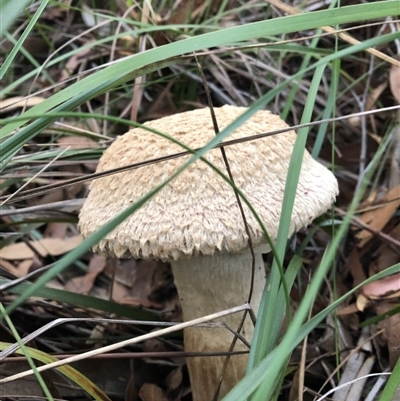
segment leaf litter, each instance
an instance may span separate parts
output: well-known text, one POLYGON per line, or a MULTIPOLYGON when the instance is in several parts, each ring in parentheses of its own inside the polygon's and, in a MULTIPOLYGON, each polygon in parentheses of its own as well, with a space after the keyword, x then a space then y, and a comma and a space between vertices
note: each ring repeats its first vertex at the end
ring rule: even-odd
MULTIPOLYGON (((169 265, 163 263, 135 260, 115 260, 88 253, 81 261, 47 285, 72 293, 70 302, 64 304, 49 300, 32 299, 13 314, 20 333, 30 333, 58 317, 84 317, 89 321, 52 329, 51 336, 36 339, 37 347, 61 357, 99 347, 111 340, 141 335, 149 330, 140 325, 128 326, 119 323, 94 323, 89 318, 114 316, 112 310, 98 310, 94 307, 74 307, 72 294, 93 296, 142 309, 155 311, 154 316, 172 322, 182 321, 180 306, 169 265)), ((380 373, 393 366, 399 357, 400 341, 399 313, 391 313, 399 304, 400 290, 399 277, 395 275, 366 285, 339 310, 336 317, 330 316, 324 328, 311 334, 307 341, 305 375, 299 375, 301 346, 293 354, 281 400, 297 400, 297 381, 302 376, 309 398, 369 373, 380 373), (361 329, 360 322, 377 317, 377 322, 361 329), (339 368, 335 364, 336 352, 340 362, 339 368), (335 376, 340 370, 341 380, 337 381, 335 376)), ((85 197, 88 184, 79 184, 8 208, 0 218, 7 240, 3 240, 0 256, 0 275, 8 279, 20 278, 55 261, 82 241, 76 228, 78 206, 66 202, 85 197), (17 214, 24 209, 30 212, 17 214)), ((335 276, 339 295, 376 273, 400 262, 400 252, 395 241, 400 241, 400 131, 398 123, 394 128, 392 150, 372 193, 360 208, 357 218, 370 229, 354 224, 340 255, 341 271, 335 276), (384 234, 389 241, 383 241, 376 232, 384 234)), ((180 335, 158 338, 124 348, 121 352, 86 361, 80 365, 81 373, 94 378, 113 399, 158 401, 191 400, 190 388, 182 351, 182 339, 180 335), (180 356, 164 357, 169 351, 180 356)), ((195 63, 188 62, 184 67, 161 71, 141 82, 140 101, 132 105, 133 97, 122 87, 110 99, 99 97, 82 106, 82 110, 109 113, 123 117, 129 116, 134 107, 138 122, 205 105, 203 91, 198 83, 195 63)), ((277 84, 279 73, 289 74, 299 65, 294 58, 273 60, 269 53, 261 49, 255 54, 235 50, 229 55, 204 57, 206 74, 217 105, 228 102, 246 105, 277 84)), ((60 121, 66 126, 85 131, 83 136, 53 126, 26 145, 19 156, 27 157, 22 170, 13 170, 23 178, 22 172, 30 177, 48 161, 28 159, 36 152, 54 150, 54 144, 60 149, 76 150, 75 156, 62 158, 66 165, 55 165, 49 170, 59 173, 61 178, 93 172, 103 144, 99 144, 99 133, 111 140, 126 129, 111 122, 103 133, 98 122, 65 118, 60 121), (81 158, 79 151, 87 152, 81 158)), ((74 52, 64 63, 47 68, 46 74, 18 85, 18 91, 1 100, 0 111, 3 117, 13 117, 22 109, 35 105, 67 84, 67 79, 76 77, 90 67, 101 66, 110 51, 110 44, 98 45, 74 52), (25 97, 43 88, 45 95, 25 97)), ((335 153, 341 190, 338 206, 345 210, 353 195, 359 172, 359 150, 363 140, 367 144, 366 161, 371 159, 388 125, 396 116, 381 113, 368 119, 365 138, 360 134, 361 118, 336 125, 335 153)), ((107 17, 95 18, 96 9, 83 4, 81 13, 55 4, 47 9, 41 20, 50 27, 63 23, 70 36, 80 35, 77 44, 90 44, 96 37, 105 38, 116 24, 107 17)), ((400 103, 400 67, 383 68, 360 57, 360 61, 346 60, 342 66, 348 77, 358 77, 373 69, 364 108, 400 103)), ((174 2, 172 8, 148 9, 146 18, 158 25, 199 22, 216 13, 222 1, 213 2, 211 9, 206 1, 186 0, 174 2)), ((330 233, 319 231, 302 256, 304 266, 291 295, 295 305, 301 298, 307 283, 330 239, 330 233)), ((346 115, 359 110, 357 99, 365 93, 366 80, 348 80, 343 76, 340 82, 342 93, 337 114, 346 115), (345 89, 354 84, 350 92, 345 89)), ((353 401, 368 395, 379 381, 359 381, 334 393, 337 399, 353 401)), ((253 8, 237 14, 226 13, 220 21, 224 26, 257 20, 265 11, 265 3, 253 2, 253 8)), ((38 31, 33 33, 27 46, 34 57, 54 57, 53 50, 38 31)), ((133 54, 140 41, 131 36, 114 41, 115 58, 133 54)), ((175 31, 162 31, 147 36, 141 42, 145 50, 153 42, 158 45, 179 39, 175 31)), ((125 13, 138 22, 143 22, 142 10, 118 1, 114 16, 121 17, 125 13)), ((287 119, 292 124, 300 120, 308 86, 304 86, 287 119)), ((314 303, 314 314, 336 298, 332 288, 328 283, 314 303)), ((7 387, 7 394, 34 395, 31 381, 26 381, 16 388, 7 387)), ((2 194, 11 194, 21 185, 13 179, 0 177, 2 194)), ((31 181, 28 189, 56 182, 56 178, 43 175, 31 181)), ((76 388, 66 390, 66 385, 52 379, 64 398, 82 393, 76 388)), ((326 95, 323 90, 315 107, 316 120, 323 113, 326 95)), ((273 1, 272 15, 277 16, 289 11, 280 1, 273 1)), ((62 47, 65 41, 55 29, 51 41, 52 45, 62 47)), ((0 339, 14 342, 7 328, 0 326, 0 339)), ((283 110, 285 95, 270 106, 277 112, 283 110)), ((5 363, 0 371, 0 377, 11 375, 11 363, 5 363)), ((324 146, 319 157, 329 162, 330 146, 324 146)), ((377 32, 359 30, 361 40, 377 32)), ((308 11, 320 5, 307 1, 303 6, 308 11)), ((14 295, 5 292, 1 298, 8 303, 14 295)), ((325 37, 327 46, 332 46, 333 37, 325 37)), ((31 67, 21 58, 21 69, 31 67)), ((295 240, 299 245, 305 234, 300 234, 295 240)), ((129 28, 121 25, 121 32, 129 28)), ((26 370, 22 365, 16 371, 26 370)))

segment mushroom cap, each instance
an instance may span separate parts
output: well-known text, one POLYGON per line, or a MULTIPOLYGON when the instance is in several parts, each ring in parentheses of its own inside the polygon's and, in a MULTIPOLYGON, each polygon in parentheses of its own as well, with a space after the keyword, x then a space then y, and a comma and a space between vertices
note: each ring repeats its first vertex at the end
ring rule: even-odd
MULTIPOLYGON (((175 178, 139 209, 100 241, 93 249, 101 254, 119 257, 148 258, 166 260, 195 255, 212 255, 216 252, 240 252, 248 247, 248 238, 232 187, 205 163, 199 159, 175 178)), ((276 239, 289 164, 296 136, 294 130, 285 133, 224 147, 236 185, 241 189, 264 223, 272 240, 276 239)), ((192 156, 184 156, 97 179, 91 183, 89 195, 80 212, 79 228, 85 237, 94 233, 102 226, 165 180, 192 156)), ((338 191, 337 181, 331 172, 315 160, 305 151, 298 184, 290 228, 290 235, 311 223, 313 219, 326 211, 334 201, 338 191)), ((143 128, 134 128, 116 139, 101 157, 97 170, 99 172, 179 152, 184 149, 170 141, 143 128)), ((205 108, 173 115, 146 123, 144 126, 166 133, 192 148, 202 147, 215 136, 209 110, 205 108)), ((287 128, 287 124, 279 117, 267 111, 258 111, 230 135, 229 139, 241 138, 265 132, 287 128)), ((221 130, 247 110, 242 107, 225 106, 214 109, 221 130)), ((266 243, 262 230, 248 207, 242 201, 254 247, 266 243)), ((226 168, 219 149, 214 149, 206 153, 205 158, 226 174, 226 168)))

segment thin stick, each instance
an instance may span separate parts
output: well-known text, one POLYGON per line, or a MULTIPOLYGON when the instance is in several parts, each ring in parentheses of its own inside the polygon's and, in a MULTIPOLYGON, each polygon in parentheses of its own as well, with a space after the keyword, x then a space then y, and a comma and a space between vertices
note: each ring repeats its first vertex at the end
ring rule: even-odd
MULTIPOLYGON (((344 41, 350 44, 355 45, 362 43, 348 34, 335 29, 329 26, 325 26, 320 28, 329 34, 334 34, 340 37, 344 41)), ((291 15, 296 15, 301 13, 294 8, 288 5, 279 0, 266 0, 266 2, 291 15)), ((385 61, 391 64, 397 65, 398 61, 391 57, 373 48, 367 48, 365 51, 376 57, 385 61)))
MULTIPOLYGON (((122 172, 177 158, 188 155, 194 154, 202 148, 195 148, 188 152, 188 150, 136 163, 96 173, 86 174, 82 177, 74 178, 66 180, 60 183, 46 185, 41 187, 23 191, 21 195, 16 197, 11 201, 6 201, 9 203, 20 201, 56 190, 80 183, 122 172)), ((358 117, 364 115, 369 115, 396 110, 400 110, 400 105, 392 106, 368 111, 349 114, 344 116, 329 118, 304 124, 300 124, 274 131, 261 133, 243 138, 226 141, 215 146, 217 148, 235 145, 239 143, 247 142, 271 136, 306 127, 316 126, 322 124, 346 120, 354 117, 358 117)), ((0 201, 6 199, 8 196, 0 196, 0 201)), ((146 129, 145 125, 142 129, 146 129)))
MULTIPOLYGON (((187 328, 232 314, 247 310, 251 307, 247 303, 242 305, 209 315, 186 322, 174 325, 176 326, 166 328, 140 336, 126 340, 100 348, 93 350, 59 361, 54 362, 37 368, 38 373, 44 371, 85 359, 98 355, 119 349, 120 348, 147 340, 155 338, 187 328)), ((1 379, 0 383, 6 383, 34 374, 33 370, 29 370, 1 379)))
MULTIPOLYGON (((236 190, 232 186, 236 199, 248 238, 248 244, 252 258, 251 273, 251 281, 247 302, 250 304, 253 292, 255 272, 255 254, 248 224, 240 198, 236 190)), ((212 120, 215 133, 217 137, 220 132, 216 116, 214 110, 210 93, 205 75, 201 66, 195 53, 194 55, 206 94, 208 106, 210 110, 212 120)), ((224 375, 230 359, 230 355, 227 355, 224 361, 223 367, 220 376, 218 385, 212 401, 216 401, 218 398, 224 375)), ((247 315, 247 311, 245 311, 237 329, 237 335, 235 335, 229 348, 229 352, 232 352, 236 344, 239 334, 243 327, 247 315)), ((229 178, 234 185, 235 183, 234 179, 224 147, 222 145, 220 148, 222 156, 229 178)))
POLYGON ((27 186, 37 177, 44 171, 48 168, 58 159, 68 150, 70 149, 70 146, 62 150, 58 155, 48 163, 41 169, 32 177, 13 193, 6 198, 0 205, 1 206, 2 206, 8 202, 13 198, 22 190, 27 186))

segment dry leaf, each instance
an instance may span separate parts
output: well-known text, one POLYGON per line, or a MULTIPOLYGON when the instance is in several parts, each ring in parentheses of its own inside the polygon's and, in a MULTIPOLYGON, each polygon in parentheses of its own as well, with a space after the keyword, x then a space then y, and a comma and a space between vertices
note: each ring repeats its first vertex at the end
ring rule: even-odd
POLYGON ((11 263, 3 259, 0 259, 0 267, 11 274, 14 277, 21 277, 23 276, 18 274, 20 274, 18 269, 11 263))
POLYGON ((42 240, 34 241, 29 241, 29 247, 25 242, 20 242, 9 245, 1 249, 1 258, 8 260, 14 260, 31 259, 36 256, 32 249, 35 249, 40 256, 44 257, 48 255, 57 256, 64 254, 74 249, 82 242, 82 237, 79 235, 74 236, 63 239, 55 238, 43 238, 42 240))
MULTIPOLYGON (((116 268, 114 280, 113 299, 118 302, 126 304, 159 310, 164 310, 171 295, 171 288, 172 278, 169 266, 164 263, 147 260, 142 260, 138 261, 132 260, 119 260, 114 262, 116 268)), ((110 278, 114 275, 111 270, 112 264, 108 264, 105 272, 110 278)))
POLYGON ((387 86, 387 82, 385 81, 384 81, 377 87, 370 92, 367 98, 366 105, 366 110, 371 110, 376 107, 376 102, 387 86))
POLYGON ((82 276, 75 277, 67 282, 65 286, 65 290, 81 294, 88 294, 93 287, 94 282, 97 277, 104 269, 106 265, 106 259, 99 255, 94 254, 89 263, 88 269, 88 273, 82 276))
POLYGON ((54 222, 50 222, 46 227, 44 234, 44 237, 49 238, 65 238, 67 234, 67 232, 69 225, 68 223, 54 222))
POLYGON ((129 297, 128 290, 128 288, 124 285, 119 283, 115 280, 114 280, 112 288, 112 299, 114 302, 121 303, 121 300, 129 297))
POLYGON ((169 401, 169 400, 164 391, 159 387, 155 384, 151 383, 146 383, 144 384, 143 384, 139 391, 139 396, 142 401, 169 401))
MULTIPOLYGON (((119 303, 140 308, 152 309, 157 310, 162 310, 164 306, 163 304, 157 303, 144 299, 143 299, 132 297, 128 295, 123 297, 118 300, 119 303)), ((113 299, 116 300, 116 299, 113 293, 113 299)))
MULTIPOLYGON (((381 243, 378 249, 374 249, 374 257, 370 262, 368 267, 369 277, 384 270, 400 262, 400 256, 398 248, 393 243, 385 242, 386 243, 381 243)), ((391 228, 390 230, 387 230, 387 235, 391 238, 393 242, 400 242, 400 223, 391 228)))
MULTIPOLYGON (((389 354, 389 360, 392 369, 400 356, 400 314, 394 314, 396 315, 389 316, 384 320, 378 323, 378 329, 384 329, 383 338, 387 343, 389 354)), ((388 311, 393 308, 393 304, 386 302, 380 302, 376 309, 376 313, 379 315, 383 315, 388 311)))
MULTIPOLYGON (((64 199, 75 199, 84 186, 86 184, 82 182, 76 184, 68 186, 68 187, 63 189, 64 199)), ((69 166, 61 166, 59 171, 63 171, 68 173, 72 173, 77 176, 79 176, 83 175, 83 171, 81 166, 79 165, 73 165, 69 166)))
POLYGON ((67 62, 65 66, 62 70, 60 75, 59 82, 63 83, 64 81, 68 80, 71 74, 72 74, 82 61, 86 61, 84 57, 90 53, 91 49, 90 47, 85 49, 84 49, 79 52, 74 54, 67 62))
POLYGON ((196 0, 183 0, 176 3, 177 5, 169 17, 165 22, 167 24, 182 24, 190 22, 194 16, 193 13, 197 7, 201 5, 202 1, 196 0))
MULTIPOLYGON (((386 194, 379 202, 381 205, 365 212, 360 218, 362 222, 368 225, 373 229, 379 231, 383 229, 384 227, 392 217, 400 205, 400 185, 388 191, 386 194)), ((371 232, 366 230, 362 230, 355 236, 360 240, 359 247, 363 247, 373 236, 371 232)))
POLYGON ((160 340, 156 338, 152 339, 144 340, 143 345, 143 352, 152 352, 157 353, 162 352, 166 352, 167 350, 165 343, 160 340))
POLYGON ((148 299, 155 302, 161 302, 169 298, 171 294, 171 284, 173 279, 172 272, 170 265, 166 263, 162 262, 153 262, 154 270, 151 279, 150 291, 148 295, 148 299))
POLYGON ((182 386, 182 382, 183 376, 182 371, 182 367, 178 367, 170 372, 165 379, 164 382, 168 394, 169 394, 175 390, 176 390, 182 386))
POLYGON ((386 328, 386 334, 388 338, 388 343, 389 359, 392 370, 393 369, 397 361, 400 357, 400 314, 396 314, 391 316, 385 321, 386 325, 385 330, 386 328))
POLYGON ((127 385, 125 391, 125 401, 134 401, 138 400, 138 390, 137 390, 134 378, 135 378, 133 368, 131 368, 131 374, 127 385))
POLYGON ((191 21, 201 15, 207 6, 211 4, 211 9, 216 11, 222 2, 221 0, 215 0, 209 3, 202 0, 182 0, 177 2, 176 1, 173 11, 168 18, 164 20, 164 24, 182 24, 187 23, 191 21))
MULTIPOLYGON (((19 263, 18 264, 19 277, 23 277, 27 275, 31 270, 36 261, 37 264, 37 259, 27 259, 25 260, 24 260, 19 263)), ((37 269, 32 269, 35 270, 37 269)))
POLYGON ((367 277, 363 269, 363 267, 361 263, 362 257, 362 255, 359 249, 354 247, 351 252, 350 256, 348 259, 347 265, 350 272, 353 278, 353 285, 356 286, 361 283, 367 279, 367 277))
POLYGON ((358 306, 354 303, 353 303, 346 306, 342 307, 337 311, 337 315, 340 316, 344 316, 353 315, 359 311, 358 306))
POLYGON ((182 309, 179 297, 177 293, 175 293, 173 297, 170 298, 164 302, 163 315, 162 313, 163 319, 164 320, 165 320, 173 322, 182 322, 183 318, 182 309))
POLYGON ((46 99, 40 97, 34 96, 27 98, 21 96, 17 96, 15 97, 14 97, 3 100, 0 101, 0 113, 5 113, 10 112, 14 110, 26 107, 32 107, 40 103, 46 99))
POLYGON ((395 99, 399 104, 400 102, 400 67, 396 66, 397 65, 392 65, 390 71, 390 73, 389 78, 391 91, 395 99))
POLYGON ((57 142, 59 144, 63 146, 64 147, 68 147, 72 149, 80 149, 97 148, 98 146, 97 142, 89 138, 84 136, 80 136, 76 135, 77 136, 64 136, 60 138, 57 142))
MULTIPOLYGON (((394 129, 394 134, 392 152, 391 156, 390 171, 389 189, 393 188, 396 186, 400 185, 400 124, 396 124, 398 125, 394 129)), ((399 115, 400 117, 400 110, 398 110, 399 115)))
POLYGON ((296 368, 293 378, 293 380, 291 380, 290 389, 288 399, 288 401, 296 401, 300 398, 298 398, 299 390, 300 382, 301 384, 300 369, 298 368, 296 368))
POLYGON ((64 191, 63 189, 59 189, 50 192, 46 194, 41 197, 34 197, 27 199, 27 205, 30 206, 34 206, 45 205, 51 203, 59 202, 65 200, 64 197, 64 191))

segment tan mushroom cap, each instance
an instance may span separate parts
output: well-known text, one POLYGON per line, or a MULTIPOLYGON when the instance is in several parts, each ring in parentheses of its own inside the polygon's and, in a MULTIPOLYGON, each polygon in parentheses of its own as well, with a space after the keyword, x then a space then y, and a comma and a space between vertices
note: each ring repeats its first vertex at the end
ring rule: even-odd
MULTIPOLYGON (((248 246, 246 233, 232 187, 202 161, 196 161, 102 240, 94 249, 100 253, 120 257, 168 259, 194 255, 212 255, 216 252, 240 252, 248 246)), ((272 239, 276 239, 288 169, 296 135, 293 130, 285 133, 225 147, 231 170, 236 184, 244 193, 263 221, 272 239)), ((107 222, 165 180, 191 156, 185 156, 98 179, 91 183, 89 196, 81 209, 79 227, 85 237, 94 233, 107 222)), ((313 219, 327 210, 334 201, 338 191, 337 181, 332 173, 305 152, 293 210, 290 234, 310 224, 313 219)), ((163 138, 142 128, 136 128, 117 138, 103 154, 98 167, 98 172, 158 157, 181 152, 182 148, 163 138)), ((167 134, 193 148, 199 148, 215 137, 209 110, 205 108, 174 115, 149 122, 143 125, 167 134)), ((238 129, 233 132, 228 139, 240 138, 288 127, 286 123, 268 111, 259 111, 238 129)), ((240 107, 225 106, 215 109, 220 131, 246 110, 240 107)), ((243 203, 254 245, 265 244, 265 240, 260 226, 245 204, 243 203)), ((222 171, 227 172, 219 149, 214 149, 206 154, 206 158, 222 171)))

